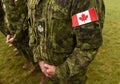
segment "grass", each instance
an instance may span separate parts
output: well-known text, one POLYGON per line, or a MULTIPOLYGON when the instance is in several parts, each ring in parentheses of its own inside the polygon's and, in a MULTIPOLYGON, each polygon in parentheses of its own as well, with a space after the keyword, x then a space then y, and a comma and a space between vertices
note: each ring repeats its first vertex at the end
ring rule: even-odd
POLYGON ((13 55, 15 54, 13 51, 13 47, 8 47, 8 46, 5 42, 4 35, 3 37, 1 33, 0 35, 0 84, 31 84, 35 83, 33 84, 38 84, 41 76, 41 74, 39 73, 32 75, 27 75, 28 70, 29 71, 31 67, 25 70, 22 69, 22 65, 24 64, 25 60, 23 56, 22 55, 18 56, 13 55))
POLYGON ((119 0, 113 0, 115 1, 110 0, 106 0, 105 2, 106 6, 106 18, 104 27, 103 32, 103 37, 104 41, 102 46, 99 51, 99 52, 94 61, 90 64, 88 72, 88 76, 89 78, 87 82, 87 84, 120 84, 120 58, 119 60, 120 54, 120 36, 119 32, 120 34, 119 28, 120 30, 120 19, 119 21, 120 10, 118 6, 119 6, 119 2, 120 2, 119 0))
MULTIPOLYGON (((119 17, 120 13, 119 5, 120 1, 118 0, 105 0, 106 8, 106 18, 104 27, 103 32, 103 37, 104 41, 103 44, 100 49, 98 54, 97 55, 95 59, 90 65, 88 68, 88 74, 87 72, 88 78, 87 84, 120 84, 120 47, 120 26, 119 27, 120 23, 119 17)), ((25 60, 23 56, 14 56, 13 47, 8 47, 8 46, 5 42, 5 38, 0 32, 0 84, 39 84, 39 81, 41 77, 41 74, 39 73, 31 75, 27 75, 28 70, 30 70, 31 66, 29 69, 23 70, 22 67, 23 63, 24 65, 25 60)))

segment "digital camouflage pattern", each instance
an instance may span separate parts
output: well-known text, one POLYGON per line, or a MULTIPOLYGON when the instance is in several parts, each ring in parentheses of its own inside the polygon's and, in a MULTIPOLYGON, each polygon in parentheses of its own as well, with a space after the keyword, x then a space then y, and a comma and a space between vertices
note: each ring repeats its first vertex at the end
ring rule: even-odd
MULTIPOLYGON (((30 30, 30 44, 33 48, 35 46, 34 56, 36 62, 37 61, 43 60, 49 64, 57 66, 56 67, 56 76, 60 79, 64 80, 64 82, 62 83, 69 84, 85 84, 86 77, 85 75, 87 68, 89 64, 94 58, 97 53, 98 50, 102 43, 102 31, 105 15, 105 9, 103 0, 29 0, 28 5, 28 15, 30 19, 30 25, 31 23, 30 30), (72 27, 71 16, 80 12, 82 12, 89 9, 90 8, 95 8, 97 12, 98 18, 99 16, 99 21, 94 22, 90 23, 80 26, 74 28, 72 27)), ((54 84, 58 84, 60 83, 56 83, 54 84)))

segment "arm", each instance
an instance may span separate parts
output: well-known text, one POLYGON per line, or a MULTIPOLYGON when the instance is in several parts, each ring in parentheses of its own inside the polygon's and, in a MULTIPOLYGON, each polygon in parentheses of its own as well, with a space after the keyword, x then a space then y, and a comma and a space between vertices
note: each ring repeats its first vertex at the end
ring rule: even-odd
MULTIPOLYGON (((99 21, 80 26, 76 28, 75 27, 76 41, 76 46, 73 52, 72 53, 62 65, 56 67, 56 73, 57 77, 62 79, 71 77, 72 76, 76 74, 81 73, 81 75, 85 73, 82 71, 86 70, 87 67, 92 61, 96 55, 100 46, 101 46, 102 42, 102 29, 104 21, 104 14, 105 16, 104 10, 106 10, 102 8, 104 8, 103 2, 102 0, 96 3, 94 2, 90 2, 95 4, 90 5, 90 7, 96 7, 99 19, 99 21)), ((84 6, 80 8, 83 8, 85 10, 87 9, 86 6, 81 5, 84 6)), ((86 0, 85 4, 87 2, 86 0)), ((73 13, 71 14, 76 14, 74 13, 73 13)), ((79 5, 78 7, 80 7, 79 5)))

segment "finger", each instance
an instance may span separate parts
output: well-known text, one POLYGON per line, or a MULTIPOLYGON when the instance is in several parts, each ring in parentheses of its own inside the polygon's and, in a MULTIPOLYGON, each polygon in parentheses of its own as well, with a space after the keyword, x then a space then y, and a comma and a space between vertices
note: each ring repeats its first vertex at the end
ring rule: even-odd
POLYGON ((50 67, 50 65, 46 64, 44 64, 44 67, 47 69, 51 68, 50 67))
POLYGON ((50 74, 52 73, 51 69, 47 69, 47 71, 46 72, 50 74))
POLYGON ((48 77, 52 77, 52 75, 50 74, 45 74, 47 78, 48 77))
POLYGON ((12 39, 11 35, 7 35, 7 38, 5 39, 9 40, 11 37, 12 39))
POLYGON ((13 42, 14 38, 12 38, 11 37, 10 42, 13 42))
POLYGON ((45 71, 46 72, 43 72, 46 77, 51 77, 51 74, 50 74, 45 71))
POLYGON ((42 67, 41 68, 41 69, 43 73, 47 73, 46 68, 42 67))

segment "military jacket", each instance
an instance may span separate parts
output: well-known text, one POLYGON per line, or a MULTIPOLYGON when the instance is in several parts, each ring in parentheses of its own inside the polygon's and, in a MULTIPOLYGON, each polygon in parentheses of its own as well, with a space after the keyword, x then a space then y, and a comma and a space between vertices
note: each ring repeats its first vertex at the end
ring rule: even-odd
POLYGON ((49 64, 53 64, 57 66, 56 70, 57 76, 62 78, 71 76, 80 71, 81 68, 87 66, 94 57, 95 53, 96 53, 98 48, 101 46, 102 42, 102 30, 104 21, 105 13, 105 9, 104 5, 103 0, 29 0, 28 6, 29 8, 29 14, 31 26, 31 30, 34 31, 32 35, 33 35, 31 39, 33 41, 38 41, 40 42, 37 48, 38 48, 36 52, 38 53, 36 59, 39 60, 43 60, 49 63, 49 64), (89 9, 90 8, 94 8, 96 9, 99 20, 95 22, 93 22, 80 26, 74 28, 72 27, 71 16, 80 12, 82 12, 89 9), (92 53, 90 55, 86 53, 89 51, 92 53), (63 72, 61 71, 64 70, 63 72))

